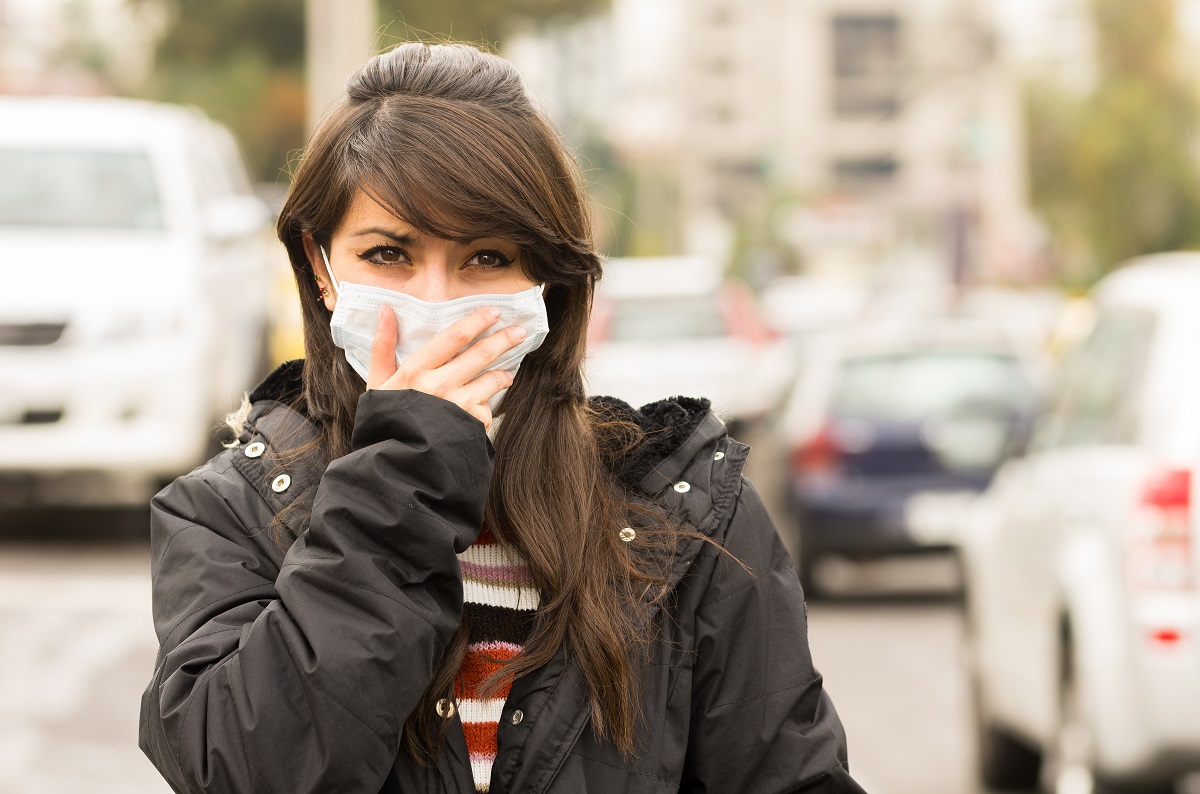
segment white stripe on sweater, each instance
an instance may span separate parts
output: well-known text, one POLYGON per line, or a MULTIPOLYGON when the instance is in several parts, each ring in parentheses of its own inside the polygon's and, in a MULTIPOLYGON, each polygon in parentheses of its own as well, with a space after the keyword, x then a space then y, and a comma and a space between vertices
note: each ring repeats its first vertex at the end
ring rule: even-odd
POLYGON ((525 566, 525 561, 507 548, 496 543, 482 544, 477 543, 469 547, 463 552, 457 555, 459 559, 487 566, 525 566))
POLYGON ((490 779, 493 760, 489 758, 486 760, 471 759, 472 774, 475 782, 477 792, 487 792, 490 788, 490 779))
POLYGON ((498 724, 501 719, 505 702, 505 698, 479 699, 466 698, 457 702, 461 721, 465 723, 487 723, 498 724))
POLYGON ((540 597, 537 588, 531 586, 523 587, 499 585, 481 582, 468 578, 463 578, 464 600, 468 602, 519 611, 534 611, 539 607, 540 597))

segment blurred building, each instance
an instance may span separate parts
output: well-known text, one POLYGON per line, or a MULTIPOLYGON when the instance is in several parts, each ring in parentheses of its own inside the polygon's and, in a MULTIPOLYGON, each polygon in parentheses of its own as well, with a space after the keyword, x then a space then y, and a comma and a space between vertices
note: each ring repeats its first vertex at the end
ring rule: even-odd
MULTIPOLYGON (((798 248, 809 269, 892 269, 901 259, 940 277, 1020 278, 1032 239, 1025 196, 1019 93, 993 3, 974 0, 616 0, 609 20, 591 23, 588 36, 573 30, 556 39, 570 45, 541 44, 540 62, 521 62, 567 126, 599 128, 627 160, 672 169, 678 181, 678 247, 696 254, 730 246, 736 231, 765 219, 769 234, 798 248), (580 84, 580 74, 598 75, 599 84, 580 84)), ((514 47, 519 60, 537 46, 514 47)))
POLYGON ((805 251, 810 265, 820 267, 824 248, 837 241, 840 254, 856 232, 867 255, 877 262, 880 249, 927 253, 928 265, 952 273, 974 270, 983 251, 1024 208, 1016 97, 999 61, 992 22, 972 0, 895 0, 865 4, 859 0, 760 0, 754 3, 707 0, 689 4, 684 49, 686 140, 681 171, 687 218, 735 218, 745 207, 760 213, 794 201, 793 210, 780 212, 781 233, 805 251))

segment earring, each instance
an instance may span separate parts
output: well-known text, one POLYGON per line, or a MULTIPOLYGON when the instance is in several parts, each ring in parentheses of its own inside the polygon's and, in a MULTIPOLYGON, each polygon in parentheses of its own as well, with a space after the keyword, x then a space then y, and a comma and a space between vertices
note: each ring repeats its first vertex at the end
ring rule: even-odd
POLYGON ((328 296, 328 290, 322 286, 319 290, 319 296, 321 300, 325 300, 328 296))

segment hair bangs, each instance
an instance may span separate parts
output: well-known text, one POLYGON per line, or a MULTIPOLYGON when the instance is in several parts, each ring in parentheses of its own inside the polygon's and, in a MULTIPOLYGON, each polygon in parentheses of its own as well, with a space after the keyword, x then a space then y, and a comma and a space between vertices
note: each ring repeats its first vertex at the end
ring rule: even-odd
POLYGON ((513 169, 493 167, 502 157, 479 156, 481 146, 510 157, 512 142, 502 135, 495 135, 496 124, 481 123, 449 108, 428 107, 426 103, 407 101, 402 109, 381 107, 369 127, 349 142, 347 172, 354 185, 398 218, 429 235, 459 241, 496 237, 510 240, 531 251, 552 245, 538 219, 536 198, 513 169), (510 199, 516 194, 525 198, 521 203, 510 199))

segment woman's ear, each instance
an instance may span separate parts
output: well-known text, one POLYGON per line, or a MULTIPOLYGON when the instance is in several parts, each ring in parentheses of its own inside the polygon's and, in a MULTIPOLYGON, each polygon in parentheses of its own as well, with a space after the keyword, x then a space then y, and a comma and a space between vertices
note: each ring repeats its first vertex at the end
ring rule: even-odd
POLYGON ((329 272, 319 246, 311 233, 306 232, 301 235, 305 253, 318 285, 322 299, 328 309, 331 313, 336 305, 336 296, 334 292, 329 272))

